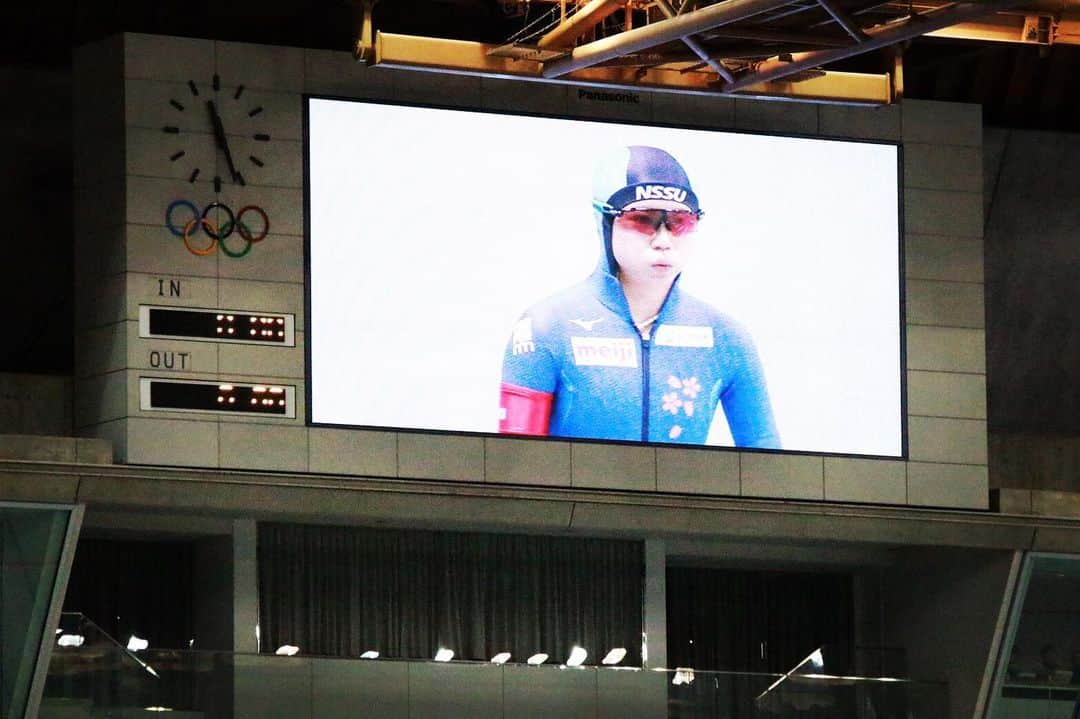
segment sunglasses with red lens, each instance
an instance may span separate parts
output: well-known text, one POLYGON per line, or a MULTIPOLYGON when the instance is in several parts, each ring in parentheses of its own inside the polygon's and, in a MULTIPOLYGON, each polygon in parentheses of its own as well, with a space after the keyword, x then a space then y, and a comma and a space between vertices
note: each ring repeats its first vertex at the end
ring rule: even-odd
POLYGON ((673 237, 682 237, 694 231, 702 214, 701 210, 628 209, 630 210, 612 210, 606 213, 614 216, 616 224, 623 228, 651 237, 657 233, 660 226, 664 225, 673 237))

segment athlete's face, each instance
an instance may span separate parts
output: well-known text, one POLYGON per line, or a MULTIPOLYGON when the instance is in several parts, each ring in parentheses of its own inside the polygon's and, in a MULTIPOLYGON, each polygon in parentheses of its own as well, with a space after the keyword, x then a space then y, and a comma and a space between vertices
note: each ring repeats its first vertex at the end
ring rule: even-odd
POLYGON ((612 250, 619 267, 619 279, 625 282, 640 283, 671 283, 682 270, 693 241, 697 220, 681 213, 689 213, 688 206, 669 200, 643 200, 623 207, 623 213, 614 220, 612 231, 612 250), (670 213, 656 227, 657 213, 634 214, 633 210, 664 210, 670 213))

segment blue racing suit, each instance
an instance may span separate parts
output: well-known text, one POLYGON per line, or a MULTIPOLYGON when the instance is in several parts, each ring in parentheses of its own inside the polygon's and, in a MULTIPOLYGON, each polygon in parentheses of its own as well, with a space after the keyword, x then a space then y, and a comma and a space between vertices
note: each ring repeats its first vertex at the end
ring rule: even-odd
POLYGON ((527 311, 517 323, 504 355, 502 383, 553 395, 548 435, 565 437, 704 444, 718 404, 723 407, 736 447, 779 448, 780 443, 758 354, 747 331, 709 305, 682 291, 675 280, 646 341, 634 326, 627 301, 618 280, 600 267, 585 281, 542 301, 527 311))

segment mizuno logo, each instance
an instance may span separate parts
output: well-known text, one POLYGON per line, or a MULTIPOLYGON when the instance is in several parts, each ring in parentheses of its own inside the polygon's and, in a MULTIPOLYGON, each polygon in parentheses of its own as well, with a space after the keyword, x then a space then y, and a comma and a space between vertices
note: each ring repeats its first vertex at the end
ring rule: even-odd
POLYGON ((570 319, 571 322, 586 331, 591 331, 597 324, 601 322, 603 318, 599 318, 594 320, 574 319, 570 319))
POLYGON ((655 185, 644 185, 636 188, 636 200, 651 199, 659 199, 670 200, 678 202, 684 202, 687 195, 687 190, 675 186, 655 185))

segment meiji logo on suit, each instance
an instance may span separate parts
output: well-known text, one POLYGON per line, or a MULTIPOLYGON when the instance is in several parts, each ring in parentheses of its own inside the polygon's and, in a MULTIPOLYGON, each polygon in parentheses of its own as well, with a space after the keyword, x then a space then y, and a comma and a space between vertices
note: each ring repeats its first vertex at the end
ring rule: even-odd
POLYGON ((624 338, 585 337, 571 336, 571 341, 575 365, 582 366, 637 367, 637 343, 632 339, 624 338))

